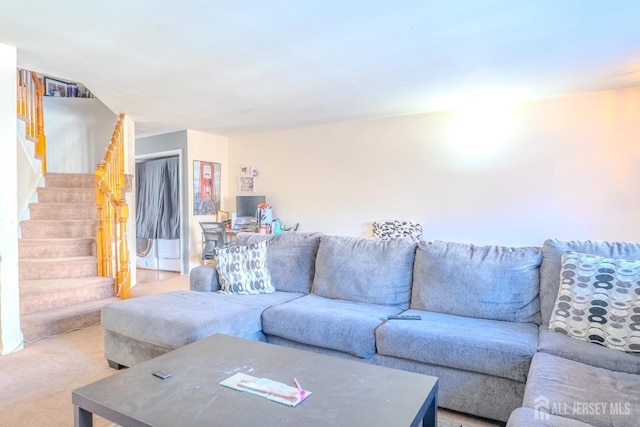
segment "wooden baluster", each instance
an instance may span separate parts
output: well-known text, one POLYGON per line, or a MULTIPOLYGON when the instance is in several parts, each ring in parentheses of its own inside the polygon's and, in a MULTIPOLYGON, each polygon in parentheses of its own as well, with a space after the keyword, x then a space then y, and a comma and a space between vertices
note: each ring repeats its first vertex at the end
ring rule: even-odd
POLYGON ((107 243, 108 243, 107 258, 107 264, 106 262, 107 269, 106 273, 108 277, 114 277, 115 279, 113 264, 114 243, 113 228, 114 217, 113 212, 113 207, 110 202, 107 205, 107 220, 105 223, 107 243))
POLYGON ((98 210, 98 229, 96 237, 96 253, 98 264, 98 275, 104 277, 106 276, 105 235, 104 237, 105 229, 104 225, 105 223, 105 198, 101 188, 101 184, 104 178, 105 171, 105 167, 104 163, 100 163, 97 167, 95 172, 96 192, 96 202, 98 210))
POLYGON ((24 76, 26 71, 19 69, 16 74, 17 80, 17 113, 20 118, 26 122, 27 121, 26 112, 26 89, 24 76))
POLYGON ((36 125, 36 135, 37 139, 36 148, 36 156, 41 162, 41 169, 43 174, 47 172, 46 151, 46 138, 44 130, 43 98, 45 91, 43 82, 40 79, 35 72, 31 72, 30 75, 31 79, 34 83, 35 93, 35 114, 34 121, 36 125))
POLYGON ((27 132, 28 139, 37 142, 36 135, 37 137, 37 131, 35 117, 36 105, 35 96, 35 92, 34 83, 32 79, 27 79, 27 115, 28 119, 27 132))

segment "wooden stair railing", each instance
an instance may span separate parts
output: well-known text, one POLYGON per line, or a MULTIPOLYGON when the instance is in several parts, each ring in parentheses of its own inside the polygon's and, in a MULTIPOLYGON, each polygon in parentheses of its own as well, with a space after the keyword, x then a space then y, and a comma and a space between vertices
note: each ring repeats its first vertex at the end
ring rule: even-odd
POLYGON ((126 225, 129 214, 129 208, 126 202, 125 194, 128 189, 124 166, 124 144, 123 123, 125 116, 120 114, 104 159, 97 167, 95 172, 96 180, 96 201, 98 208, 98 229, 96 242, 98 265, 98 276, 115 278, 114 291, 116 296, 122 299, 127 299, 131 297, 131 280, 129 272, 129 257, 126 225))
POLYGON ((44 83, 35 72, 22 69, 17 69, 17 116, 26 123, 26 138, 35 143, 35 158, 41 161, 42 174, 46 173, 46 138, 44 131, 43 97, 45 92, 44 83))

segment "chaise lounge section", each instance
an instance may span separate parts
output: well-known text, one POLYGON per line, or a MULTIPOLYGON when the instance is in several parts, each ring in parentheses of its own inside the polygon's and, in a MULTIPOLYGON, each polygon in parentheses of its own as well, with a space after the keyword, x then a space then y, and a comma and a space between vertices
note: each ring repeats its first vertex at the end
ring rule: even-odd
MULTIPOLYGON (((623 351, 581 340, 549 327, 553 320, 554 311, 565 309, 571 313, 574 322, 582 316, 581 310, 588 311, 592 305, 585 307, 570 298, 566 290, 559 290, 562 282, 573 278, 584 283, 589 283, 588 277, 600 274, 617 276, 616 287, 606 285, 607 277, 599 277, 602 289, 600 299, 606 302, 609 310, 615 309, 616 295, 626 295, 623 299, 629 302, 629 308, 620 312, 620 322, 624 324, 625 310, 629 315, 627 320, 633 322, 635 312, 636 331, 640 329, 640 264, 634 262, 636 269, 625 272, 626 277, 620 275, 624 271, 611 265, 610 260, 640 260, 640 244, 630 242, 564 241, 551 239, 544 242, 542 249, 543 259, 541 270, 540 294, 542 323, 540 327, 538 350, 532 361, 528 377, 522 408, 512 414, 507 426, 582 426, 586 425, 603 426, 637 426, 640 413, 640 353, 623 351), (588 263, 579 264, 574 268, 564 254, 589 254, 588 263), (630 292, 614 292, 618 289, 625 289, 619 283, 635 282, 635 286, 629 288, 630 292), (568 307, 558 306, 565 301, 568 307)), ((576 328, 580 328, 580 323, 573 323, 576 328)))

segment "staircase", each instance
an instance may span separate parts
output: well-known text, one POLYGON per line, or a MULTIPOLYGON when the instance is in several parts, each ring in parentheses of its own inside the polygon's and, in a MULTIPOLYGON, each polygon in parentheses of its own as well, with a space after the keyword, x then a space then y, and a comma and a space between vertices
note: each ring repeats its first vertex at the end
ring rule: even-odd
POLYGON ((102 305, 118 299, 114 297, 114 279, 98 277, 96 253, 97 211, 95 193, 95 174, 69 174, 47 173, 45 177, 45 186, 37 189, 37 202, 29 205, 30 219, 21 222, 21 238, 19 242, 19 283, 21 326, 26 342, 99 323, 102 305))

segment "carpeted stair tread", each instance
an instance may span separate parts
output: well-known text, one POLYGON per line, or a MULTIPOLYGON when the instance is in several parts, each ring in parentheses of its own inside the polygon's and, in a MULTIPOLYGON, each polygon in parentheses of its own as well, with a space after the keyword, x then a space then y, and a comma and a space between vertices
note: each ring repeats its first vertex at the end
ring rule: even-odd
POLYGON ((53 188, 41 187, 37 189, 37 197, 38 203, 95 203, 95 190, 92 188, 59 188, 55 187, 53 188))
POLYGON ((67 263, 77 263, 92 262, 96 262, 96 256, 74 256, 72 257, 68 257, 46 258, 21 258, 20 262, 46 263, 50 263, 52 264, 64 262, 67 263))
POLYGON ((24 238, 19 241, 19 255, 20 259, 29 258, 75 257, 80 256, 95 256, 95 245, 96 239, 93 237, 85 237, 83 238, 58 238, 26 239, 24 238))
POLYGON ((99 323, 101 316, 101 310, 104 305, 119 300, 115 297, 109 297, 69 306, 23 315, 21 317, 21 328, 26 341, 32 341, 44 337, 55 335, 75 329, 91 326, 99 323))
POLYGON ((45 185, 50 188, 55 187, 78 188, 95 188, 95 174, 91 173, 80 174, 72 173, 45 173, 45 185))
POLYGON ((62 307, 68 305, 82 303, 93 300, 106 298, 114 295, 114 278, 96 277, 28 280, 24 280, 20 281, 20 313, 24 315, 44 310, 48 310, 62 307))
POLYGON ((26 239, 37 238, 66 238, 95 237, 98 225, 98 221, 89 219, 80 219, 76 220, 25 220, 20 222, 21 232, 21 236, 26 239))
POLYGON ((77 257, 45 258, 19 258, 19 279, 22 280, 63 278, 75 278, 97 276, 97 261, 95 256, 81 256, 77 257))
POLYGON ((98 220, 98 211, 95 203, 29 203, 30 219, 33 220, 67 220, 65 219, 78 220, 87 219, 94 220, 98 220))

